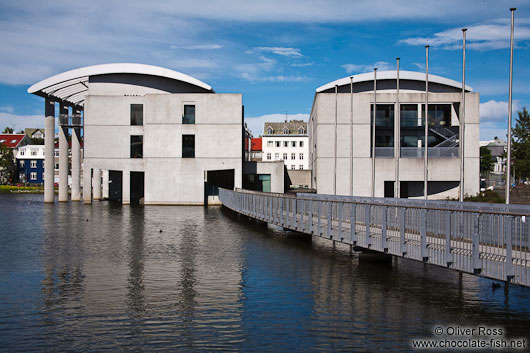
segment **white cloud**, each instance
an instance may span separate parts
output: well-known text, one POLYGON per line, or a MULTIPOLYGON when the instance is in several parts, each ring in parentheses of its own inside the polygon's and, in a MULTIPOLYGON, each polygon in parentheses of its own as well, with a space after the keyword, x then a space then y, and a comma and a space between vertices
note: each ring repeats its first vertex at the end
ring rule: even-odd
POLYGON ((189 59, 181 59, 169 60, 167 64, 169 66, 177 69, 182 68, 213 68, 217 67, 217 65, 214 61, 199 59, 195 59, 191 58, 189 59))
MULTIPOLYGON (((269 114, 256 117, 245 117, 245 121, 249 129, 251 130, 254 137, 257 137, 263 134, 263 127, 265 122, 282 122, 286 120, 286 114, 269 114)), ((297 114, 287 114, 287 120, 303 120, 307 122, 309 118, 309 114, 304 114, 301 113, 297 114)))
POLYGON ((11 105, 8 105, 4 106, 0 106, 0 111, 9 113, 13 113, 14 111, 14 107, 11 105))
MULTIPOLYGON (((493 23, 485 24, 480 24, 469 26, 466 35, 466 46, 468 49, 481 50, 481 51, 508 48, 510 44, 509 42, 510 36, 510 24, 502 20, 494 20, 493 23)), ((461 28, 452 28, 450 29, 436 33, 432 36, 428 37, 412 37, 401 40, 397 43, 412 45, 430 45, 436 47, 440 47, 447 50, 462 50, 462 32, 461 28)), ((514 38, 518 41, 530 40, 530 26, 519 23, 515 30, 514 38)))
POLYGON ((9 113, 0 112, 0 128, 2 132, 5 127, 10 127, 17 131, 22 130, 28 127, 37 127, 44 128, 44 115, 17 115, 9 113))
MULTIPOLYGON (((480 104, 480 119, 481 123, 486 123, 507 122, 508 114, 508 102, 502 101, 489 100, 489 101, 480 104)), ((521 105, 519 101, 512 101, 512 116, 516 116, 517 111, 519 110, 521 105)))
POLYGON ((381 71, 388 70, 390 70, 394 68, 393 64, 383 61, 379 61, 375 63, 370 65, 348 64, 341 65, 341 67, 345 69, 348 74, 357 73, 362 73, 369 72, 373 71, 374 67, 381 71))
POLYGON ((222 48, 222 46, 218 44, 197 44, 195 45, 170 45, 170 48, 175 49, 198 50, 211 50, 218 49, 222 48))
POLYGON ((248 52, 261 52, 270 53, 282 56, 289 57, 302 57, 304 56, 300 53, 300 49, 296 48, 278 47, 257 47, 248 52))

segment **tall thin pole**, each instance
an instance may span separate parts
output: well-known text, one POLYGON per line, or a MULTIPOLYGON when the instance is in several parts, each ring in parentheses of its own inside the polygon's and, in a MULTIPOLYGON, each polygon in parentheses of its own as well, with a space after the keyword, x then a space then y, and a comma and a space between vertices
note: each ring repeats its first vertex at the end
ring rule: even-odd
POLYGON ((514 30, 514 12, 517 8, 511 8, 511 26, 510 49, 510 66, 509 89, 508 118, 507 149, 506 181, 506 185, 505 190, 506 194, 505 198, 506 200, 506 204, 510 204, 510 196, 511 176, 510 172, 511 166, 511 138, 512 116, 512 92, 513 70, 513 52, 514 30))
POLYGON ((350 193, 353 197, 353 135, 354 131, 353 122, 353 76, 351 76, 350 79, 350 106, 351 122, 351 126, 350 147, 350 193))
POLYGON ((426 53, 426 80, 425 103, 425 113, 424 140, 425 138, 424 145, 424 199, 427 200, 428 198, 428 85, 429 81, 428 79, 429 49, 429 45, 425 45, 426 53))
POLYGON ((376 114, 377 110, 376 106, 377 102, 377 68, 374 68, 374 105, 372 121, 372 173, 371 192, 371 196, 375 198, 375 146, 376 126, 376 114))
POLYGON ((400 190, 399 169, 400 147, 400 103, 399 99, 400 77, 400 57, 396 58, 397 64, 396 94, 396 98, 395 119, 394 123, 395 127, 394 136, 394 148, 395 170, 395 184, 394 197, 399 199, 400 195, 400 190))
POLYGON ((461 107, 460 130, 459 142, 460 148, 460 178, 459 197, 459 201, 462 202, 464 197, 464 170, 465 166, 464 159, 465 146, 464 142, 465 138, 465 76, 466 54, 466 34, 467 28, 462 29, 463 39, 463 59, 462 82, 462 100, 461 107))
POLYGON ((334 154, 334 177, 333 192, 335 196, 337 193, 336 187, 337 183, 337 151, 338 147, 337 134, 337 117, 338 113, 337 110, 338 104, 337 99, 338 89, 338 85, 335 85, 335 116, 334 137, 334 149, 335 147, 334 154))

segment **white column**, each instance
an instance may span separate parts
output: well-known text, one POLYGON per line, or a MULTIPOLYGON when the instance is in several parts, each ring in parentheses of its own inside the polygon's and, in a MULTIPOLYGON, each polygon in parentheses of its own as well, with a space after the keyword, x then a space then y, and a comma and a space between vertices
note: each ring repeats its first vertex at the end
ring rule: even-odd
POLYGON ((100 200, 101 198, 101 172, 100 168, 95 167, 94 169, 93 167, 93 180, 92 184, 93 188, 93 199, 96 200, 100 200))
POLYGON ((55 102, 47 98, 45 100, 45 140, 44 179, 44 203, 54 203, 54 145, 55 121, 55 102))
POLYGON ((61 102, 59 110, 59 198, 58 198, 60 202, 68 201, 68 138, 67 140, 68 132, 68 126, 61 126, 62 124, 61 120, 64 116, 68 117, 68 107, 61 102))
MULTIPOLYGON (((81 201, 80 188, 81 164, 81 149, 80 145, 81 133, 81 127, 74 127, 72 130, 72 143, 71 150, 72 148, 71 171, 72 177, 71 196, 72 201, 81 201)), ((80 124, 80 117, 76 119, 76 116, 80 116, 81 111, 76 108, 72 108, 72 121, 73 125, 80 124)))
POLYGON ((108 199, 109 195, 109 170, 102 170, 102 198, 104 199, 108 199))
POLYGON ((91 195, 92 187, 91 168, 85 163, 83 171, 83 195, 84 203, 86 204, 90 204, 92 199, 92 193, 91 195))
POLYGON ((130 171, 125 169, 122 173, 122 204, 130 204, 130 171))

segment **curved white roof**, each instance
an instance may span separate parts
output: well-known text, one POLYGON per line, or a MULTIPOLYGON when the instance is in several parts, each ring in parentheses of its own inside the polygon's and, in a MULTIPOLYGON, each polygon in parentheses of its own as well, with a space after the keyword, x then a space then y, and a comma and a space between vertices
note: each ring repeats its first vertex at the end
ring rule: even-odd
POLYGON ((109 74, 127 73, 136 74, 140 74, 163 77, 188 83, 207 90, 212 90, 212 87, 201 81, 182 73, 161 67, 143 64, 127 63, 111 63, 84 67, 64 72, 43 80, 35 84, 28 88, 27 92, 38 95, 57 99, 57 100, 71 103, 75 105, 83 106, 88 87, 87 83, 90 76, 109 74))
MULTIPOLYGON (((353 77, 353 83, 368 81, 373 81, 374 75, 373 71, 372 72, 355 75, 342 78, 319 87, 316 90, 317 93, 339 86, 348 85, 350 84, 350 77, 353 77)), ((429 82, 432 82, 461 89, 462 87, 462 83, 456 81, 432 74, 429 74, 429 82)), ((400 80, 425 81, 425 73, 400 70, 400 80)), ((397 79, 397 70, 390 70, 388 71, 377 71, 377 80, 397 79)), ((466 85, 466 90, 471 92, 473 90, 470 86, 466 85)))

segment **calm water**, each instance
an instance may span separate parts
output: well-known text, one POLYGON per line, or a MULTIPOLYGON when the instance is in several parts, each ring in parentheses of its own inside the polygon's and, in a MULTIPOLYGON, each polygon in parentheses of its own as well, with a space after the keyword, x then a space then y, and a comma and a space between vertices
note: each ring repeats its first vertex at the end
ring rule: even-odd
POLYGON ((402 260, 383 263, 362 260, 340 247, 333 248, 328 241, 268 228, 238 219, 221 208, 181 207, 122 207, 99 201, 88 207, 78 203, 43 205, 41 195, 0 195, 0 351, 12 352, 47 351, 272 351, 276 352, 327 351, 411 351, 410 339, 414 337, 433 337, 433 327, 451 325, 475 327, 479 324, 504 328, 508 337, 528 337, 530 329, 530 289, 516 287, 492 289, 491 281, 464 275, 461 281, 457 273, 402 260))

